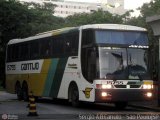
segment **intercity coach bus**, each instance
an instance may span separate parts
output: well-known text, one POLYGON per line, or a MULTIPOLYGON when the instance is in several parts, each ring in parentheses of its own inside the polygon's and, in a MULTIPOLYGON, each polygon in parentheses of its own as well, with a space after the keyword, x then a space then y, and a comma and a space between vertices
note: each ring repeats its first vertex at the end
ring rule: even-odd
POLYGON ((134 26, 117 24, 94 24, 90 25, 85 25, 78 27, 72 27, 60 29, 38 34, 34 36, 22 39, 16 39, 10 40, 7 46, 6 59, 6 88, 8 92, 17 94, 18 99, 28 100, 28 93, 32 91, 35 97, 46 97, 63 99, 67 99, 71 102, 73 106, 78 106, 80 101, 83 101, 97 103, 114 103, 117 108, 125 108, 128 101, 134 101, 151 100, 153 97, 153 82, 150 77, 149 72, 148 49, 149 47, 147 33, 146 29, 134 26))

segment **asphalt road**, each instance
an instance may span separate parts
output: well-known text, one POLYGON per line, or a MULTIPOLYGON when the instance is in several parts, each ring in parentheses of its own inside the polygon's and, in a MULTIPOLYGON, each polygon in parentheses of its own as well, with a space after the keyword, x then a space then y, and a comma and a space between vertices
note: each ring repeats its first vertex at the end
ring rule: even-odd
POLYGON ((94 119, 99 120, 106 120, 104 119, 113 120, 134 120, 138 119, 147 120, 153 119, 154 120, 160 120, 160 115, 156 112, 150 110, 137 108, 133 108, 128 106, 126 109, 122 110, 118 110, 111 104, 97 104, 83 103, 79 108, 75 108, 70 105, 66 100, 58 100, 54 101, 51 99, 47 98, 39 99, 36 103, 36 111, 38 115, 39 116, 33 117, 29 117, 27 116, 29 112, 29 108, 27 108, 28 102, 20 101, 17 100, 15 95, 0 91, 0 119, 4 118, 15 119, 44 119, 44 120, 48 119, 57 120, 55 119, 68 120, 74 119, 77 120, 90 120, 94 119))

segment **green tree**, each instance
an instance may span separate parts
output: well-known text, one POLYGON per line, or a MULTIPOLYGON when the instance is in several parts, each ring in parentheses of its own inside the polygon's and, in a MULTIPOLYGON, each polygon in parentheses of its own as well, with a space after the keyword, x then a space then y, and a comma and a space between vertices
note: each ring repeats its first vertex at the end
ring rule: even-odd
POLYGON ((42 5, 34 4, 31 8, 31 4, 22 4, 15 0, 0 0, 0 80, 4 80, 5 64, 5 51, 7 42, 11 39, 17 38, 21 38, 26 37, 37 34, 37 33, 46 31, 59 28, 60 26, 59 22, 60 23, 64 23, 64 19, 53 16, 54 5, 45 3, 47 4, 42 5))
MULTIPOLYGON (((158 61, 159 57, 159 45, 158 40, 157 38, 153 36, 153 32, 150 26, 151 25, 146 24, 148 25, 146 25, 149 32, 149 38, 151 46, 151 52, 150 50, 151 54, 150 55, 152 56, 150 56, 152 63, 151 67, 152 66, 153 79, 158 80, 158 72, 159 70, 158 65, 159 59, 158 61)), ((151 16, 156 15, 160 15, 160 0, 152 0, 154 1, 149 2, 151 3, 145 4, 140 8, 141 16, 145 18, 151 16)))
POLYGON ((119 15, 115 15, 110 13, 106 11, 98 10, 99 11, 95 11, 92 13, 85 13, 77 14, 70 16, 68 16, 65 20, 65 25, 63 26, 78 26, 88 24, 98 24, 102 23, 100 24, 105 23, 123 23, 122 17, 119 15))
POLYGON ((140 13, 141 13, 139 17, 134 17, 130 19, 125 23, 128 24, 135 25, 137 26, 144 27, 148 29, 149 37, 150 49, 151 47, 150 51, 150 55, 149 57, 152 62, 150 66, 153 71, 151 71, 153 74, 152 73, 153 79, 157 80, 158 78, 158 65, 157 67, 158 63, 158 55, 159 57, 158 53, 159 45, 157 38, 153 36, 153 32, 150 26, 146 22, 146 17, 152 16, 155 15, 159 15, 160 13, 160 0, 154 0, 149 3, 144 4, 140 9, 139 7, 140 13))
MULTIPOLYGON (((27 23, 31 21, 30 20, 29 16, 30 12, 27 11, 27 6, 23 6, 19 3, 15 1, 11 0, 8 1, 2 0, 0 2, 0 50, 1 48, 0 55, 0 77, 1 77, 0 79, 4 79, 4 71, 5 63, 4 65, 5 55, 5 51, 6 43, 11 39, 20 37, 22 36, 20 35, 25 36, 24 34, 25 30, 28 29, 29 29, 30 26, 27 26, 27 23)), ((29 34, 27 33, 25 33, 25 34, 29 34)))

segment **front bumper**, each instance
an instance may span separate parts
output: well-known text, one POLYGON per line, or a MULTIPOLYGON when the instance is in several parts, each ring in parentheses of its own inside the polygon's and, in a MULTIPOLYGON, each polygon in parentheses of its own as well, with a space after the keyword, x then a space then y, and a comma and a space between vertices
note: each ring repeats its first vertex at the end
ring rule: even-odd
POLYGON ((125 101, 129 102, 130 101, 141 101, 152 100, 153 98, 153 90, 136 89, 109 89, 105 90, 107 89, 104 90, 100 89, 96 89, 95 92, 95 102, 110 102, 125 101), (102 94, 101 96, 102 92, 105 92, 110 96, 102 97, 102 94), (148 92, 151 92, 152 93, 152 97, 147 97, 146 93, 148 92))

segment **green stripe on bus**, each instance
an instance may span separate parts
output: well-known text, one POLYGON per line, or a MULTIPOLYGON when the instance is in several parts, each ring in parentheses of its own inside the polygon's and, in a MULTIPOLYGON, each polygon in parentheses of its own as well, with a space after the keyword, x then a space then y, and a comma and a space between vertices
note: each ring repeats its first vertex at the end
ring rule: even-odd
POLYGON ((58 62, 57 69, 54 76, 52 85, 50 93, 50 97, 52 97, 57 98, 61 83, 63 75, 64 75, 64 72, 68 58, 60 58, 58 62))
POLYGON ((46 82, 44 91, 43 95, 45 96, 49 96, 50 91, 52 86, 53 80, 56 70, 58 62, 59 59, 57 58, 58 59, 53 59, 51 60, 51 64, 49 70, 46 82))

